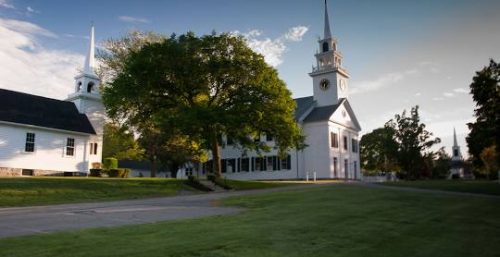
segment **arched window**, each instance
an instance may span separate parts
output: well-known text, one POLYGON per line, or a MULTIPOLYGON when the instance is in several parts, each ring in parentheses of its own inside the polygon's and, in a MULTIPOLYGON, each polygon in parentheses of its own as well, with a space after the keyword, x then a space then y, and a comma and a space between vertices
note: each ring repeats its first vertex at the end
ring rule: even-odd
POLYGON ((329 51, 329 47, 328 42, 324 42, 322 46, 323 50, 323 52, 325 52, 329 51))
POLYGON ((89 82, 87 86, 87 92, 90 93, 92 92, 90 91, 92 91, 95 84, 93 82, 89 82))
POLYGON ((77 84, 77 91, 78 93, 81 89, 82 83, 80 80, 77 84))

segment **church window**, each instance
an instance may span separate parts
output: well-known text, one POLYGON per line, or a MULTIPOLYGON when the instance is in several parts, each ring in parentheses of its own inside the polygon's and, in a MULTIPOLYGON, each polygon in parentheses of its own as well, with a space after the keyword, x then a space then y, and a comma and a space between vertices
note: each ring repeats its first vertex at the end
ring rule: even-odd
POLYGON ((269 141, 273 141, 273 136, 268 134, 266 134, 266 141, 271 142, 269 141))
POLYGON ((27 133, 26 136, 25 148, 25 152, 34 152, 35 148, 35 133, 27 133))
POLYGON ((75 146, 75 142, 74 138, 67 138, 66 147, 66 156, 74 156, 75 146))
POLYGON ((79 92, 81 89, 82 83, 80 80, 77 84, 77 91, 79 92))
POLYGON ((280 169, 283 170, 291 170, 291 156, 289 155, 287 155, 287 157, 283 159, 280 159, 280 169))
POLYGON ((249 158, 242 158, 241 161, 241 171, 245 171, 248 172, 249 170, 249 158))
POLYGON ((98 144, 96 143, 90 143, 90 154, 93 155, 97 155, 98 144))
POLYGON ((90 93, 91 93, 92 90, 93 92, 94 86, 95 84, 93 82, 89 82, 87 86, 87 92, 90 93))
POLYGON ((458 157, 458 149, 454 149, 453 151, 453 155, 454 157, 458 157))
POLYGON ((325 52, 329 51, 329 47, 328 42, 324 42, 322 45, 322 49, 324 53, 325 52))
POLYGON ((343 138, 343 142, 344 150, 348 150, 348 141, 347 136, 344 136, 343 138))
POLYGON ((338 135, 335 133, 334 132, 330 132, 331 147, 334 148, 338 148, 338 135))
POLYGON ((358 143, 356 139, 352 139, 352 151, 353 153, 357 153, 358 151, 358 143))

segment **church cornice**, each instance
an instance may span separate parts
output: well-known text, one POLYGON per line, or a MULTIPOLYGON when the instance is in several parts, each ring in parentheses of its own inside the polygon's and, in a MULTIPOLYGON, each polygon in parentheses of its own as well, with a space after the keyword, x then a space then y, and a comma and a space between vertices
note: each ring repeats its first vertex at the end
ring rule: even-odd
POLYGON ((321 70, 316 67, 316 68, 312 69, 314 70, 308 74, 312 77, 323 74, 325 74, 333 72, 337 72, 347 78, 350 78, 350 76, 346 70, 342 68, 331 68, 321 69, 321 70))

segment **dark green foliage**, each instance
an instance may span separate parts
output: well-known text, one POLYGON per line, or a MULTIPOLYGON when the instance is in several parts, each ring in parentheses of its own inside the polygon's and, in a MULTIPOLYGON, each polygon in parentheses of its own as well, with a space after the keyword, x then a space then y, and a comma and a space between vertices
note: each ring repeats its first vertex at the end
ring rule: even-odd
MULTIPOLYGON (((500 64, 495 62, 494 60, 490 60, 489 66, 485 67, 476 73, 470 86, 471 93, 477 107, 474 112, 477 121, 468 124, 470 132, 466 139, 470 155, 475 169, 480 170, 484 169, 485 165, 481 158, 481 154, 483 150, 494 145, 500 146, 500 64)), ((500 156, 500 147, 496 147, 496 165, 498 165, 500 156)))
POLYGON ((89 175, 93 177, 101 177, 102 175, 102 169, 90 169, 90 173, 89 175))
POLYGON ((399 171, 398 162, 398 143, 394 140, 395 130, 390 127, 384 127, 376 129, 362 136, 360 143, 360 152, 361 166, 363 170, 369 172, 392 171, 399 171))
POLYGON ((104 170, 104 174, 105 173, 109 176, 107 177, 116 178, 128 178, 128 177, 130 173, 130 169, 124 168, 118 168, 114 169, 104 170))
POLYGON ((118 167, 118 160, 116 158, 108 157, 109 158, 105 158, 103 162, 103 168, 108 170, 111 169, 117 169, 118 167))
POLYGON ((110 157, 122 160, 122 159, 133 160, 142 160, 144 151, 141 147, 140 148, 138 142, 134 138, 134 134, 130 129, 125 126, 120 126, 114 123, 106 123, 104 127, 103 146, 103 158, 107 158, 110 157))
POLYGON ((424 123, 420 123, 420 119, 418 111, 418 105, 412 108, 409 116, 407 116, 405 109, 401 115, 397 114, 394 120, 388 121, 385 126, 395 130, 394 138, 398 145, 398 163, 402 170, 398 174, 401 178, 408 179, 417 179, 431 176, 430 168, 425 158, 426 154, 431 154, 427 152, 434 144, 440 143, 440 139, 438 138, 431 139, 432 133, 425 129, 426 125, 424 123))
POLYGON ((244 148, 256 150, 270 150, 266 145, 250 140, 249 136, 265 133, 273 135, 281 154, 285 153, 289 148, 302 147, 303 138, 293 116, 295 104, 284 82, 279 79, 277 71, 265 63, 263 57, 250 49, 242 38, 226 34, 215 34, 197 37, 192 32, 179 36, 174 35, 160 42, 147 44, 136 51, 131 51, 124 59, 113 81, 105 87, 103 97, 108 113, 111 117, 124 120, 139 131, 145 128, 154 128, 162 135, 167 135, 171 138, 189 136, 188 141, 194 143, 196 147, 213 151, 215 175, 220 176, 220 145, 222 135, 227 135, 244 148))
POLYGON ((443 148, 442 148, 435 154, 436 156, 432 161, 432 178, 437 179, 446 179, 451 168, 451 157, 445 152, 443 148))

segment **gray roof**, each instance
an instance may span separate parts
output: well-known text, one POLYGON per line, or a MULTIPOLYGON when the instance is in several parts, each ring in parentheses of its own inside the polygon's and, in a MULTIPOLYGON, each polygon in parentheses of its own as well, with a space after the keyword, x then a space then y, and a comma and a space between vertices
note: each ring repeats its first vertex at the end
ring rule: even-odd
POLYGON ((304 120, 304 122, 312 122, 329 120, 329 119, 337 109, 343 101, 339 101, 339 104, 326 106, 319 107, 315 107, 311 112, 304 120))
POLYGON ((90 122, 85 114, 80 114, 77 109, 74 103, 23 93, 2 89, 0 89, 0 121, 50 128, 89 134, 95 134, 95 131, 90 122))
POLYGON ((297 107, 296 105, 295 115, 295 119, 298 120, 309 110, 314 103, 314 101, 313 96, 309 96, 307 97, 297 98, 293 100, 295 100, 297 107))

